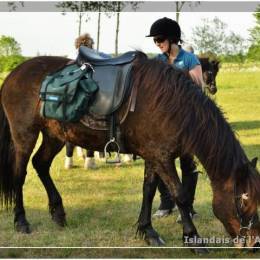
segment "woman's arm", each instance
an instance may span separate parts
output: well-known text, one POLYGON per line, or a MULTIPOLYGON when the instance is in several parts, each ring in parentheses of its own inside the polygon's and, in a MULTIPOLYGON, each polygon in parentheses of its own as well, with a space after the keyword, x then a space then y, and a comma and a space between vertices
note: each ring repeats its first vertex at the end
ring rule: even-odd
POLYGON ((189 74, 192 80, 203 89, 205 84, 203 80, 202 71, 201 65, 196 65, 194 68, 189 71, 189 74))

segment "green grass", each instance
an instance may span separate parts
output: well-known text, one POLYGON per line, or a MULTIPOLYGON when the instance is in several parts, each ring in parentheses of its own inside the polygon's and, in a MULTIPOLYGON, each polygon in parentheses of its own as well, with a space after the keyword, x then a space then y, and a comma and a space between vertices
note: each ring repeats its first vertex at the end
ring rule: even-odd
MULTIPOLYGON (((136 228, 135 223, 138 217, 142 197, 143 161, 138 161, 132 164, 119 167, 108 166, 99 161, 99 169, 87 171, 82 168, 83 162, 79 159, 75 159, 76 167, 69 171, 64 170, 63 166, 64 150, 57 156, 52 166, 52 176, 62 196, 67 215, 68 226, 62 230, 51 221, 48 210, 46 193, 30 163, 28 167, 28 173, 24 189, 24 198, 27 217, 34 232, 30 235, 17 234, 13 230, 13 213, 4 211, 0 213, 0 247, 69 247, 65 249, 0 249, 0 257, 103 257, 107 258, 111 257, 160 258, 176 257, 180 258, 197 257, 188 249, 164 249, 158 248, 152 249, 148 248, 144 241, 135 237, 136 228), (113 247, 146 247, 142 249, 113 249, 113 247), (70 247, 110 247, 110 249, 92 248, 79 249, 70 247)), ((228 119, 237 133, 241 142, 250 158, 260 155, 260 76, 258 72, 226 72, 221 70, 217 79, 218 89, 216 100, 225 112, 228 119)), ((195 224, 201 236, 208 237, 212 236, 221 237, 227 235, 221 223, 214 217, 211 206, 212 194, 209 181, 205 174, 200 176, 196 196, 195 207, 201 217, 195 220, 195 224)), ((154 221, 153 224, 156 229, 167 242, 166 246, 182 246, 182 227, 175 223, 177 212, 170 217, 154 221)), ((239 258, 260 257, 260 253, 253 254, 245 250, 227 249, 211 249, 209 254, 204 256, 208 258, 215 257, 226 257, 239 258)), ((154 203, 153 209, 157 209, 159 202, 159 195, 157 194, 154 203)))

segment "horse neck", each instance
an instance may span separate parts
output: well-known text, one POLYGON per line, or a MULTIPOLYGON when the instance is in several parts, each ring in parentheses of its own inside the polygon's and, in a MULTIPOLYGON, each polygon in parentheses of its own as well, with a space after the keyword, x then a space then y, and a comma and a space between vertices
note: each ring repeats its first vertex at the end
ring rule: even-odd
POLYGON ((177 120, 177 125, 182 128, 181 135, 180 133, 182 147, 185 152, 195 154, 199 159, 207 171, 210 177, 214 178, 219 176, 221 178, 230 176, 231 174, 235 174, 238 168, 242 166, 247 160, 246 156, 239 142, 235 136, 229 124, 228 124, 221 111, 211 99, 196 89, 188 89, 189 93, 186 96, 184 92, 182 95, 175 95, 179 100, 180 103, 185 104, 186 108, 181 110, 177 113, 175 113, 177 120))

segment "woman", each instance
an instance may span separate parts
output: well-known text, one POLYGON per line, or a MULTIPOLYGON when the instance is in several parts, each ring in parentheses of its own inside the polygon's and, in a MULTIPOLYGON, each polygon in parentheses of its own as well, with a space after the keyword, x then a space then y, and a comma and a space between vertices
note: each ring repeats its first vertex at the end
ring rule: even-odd
MULTIPOLYGON (((200 63, 197 57, 192 53, 184 51, 178 43, 182 43, 181 36, 181 30, 179 24, 173 20, 165 17, 158 20, 153 23, 150 29, 150 34, 146 37, 153 37, 154 42, 161 52, 156 58, 166 63, 173 65, 173 66, 188 72, 193 81, 202 88, 204 84, 202 75, 202 71, 200 63)), ((193 208, 193 204, 198 175, 198 171, 196 169, 196 165, 191 155, 183 155, 180 159, 180 164, 182 172, 182 182, 189 201, 190 209, 190 213, 192 217, 197 214, 193 208)), ((175 203, 172 199, 171 195, 162 180, 160 179, 158 186, 160 192, 161 202, 159 208, 153 216, 156 217, 161 217, 169 215, 175 209, 175 203)))

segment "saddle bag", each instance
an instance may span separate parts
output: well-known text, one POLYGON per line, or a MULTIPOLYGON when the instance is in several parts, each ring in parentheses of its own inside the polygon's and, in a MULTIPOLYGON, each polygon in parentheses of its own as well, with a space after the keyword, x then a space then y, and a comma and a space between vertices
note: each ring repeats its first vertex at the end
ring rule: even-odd
POLYGON ((80 67, 76 64, 71 64, 51 75, 48 75, 44 80, 41 87, 40 94, 40 98, 42 101, 40 113, 42 117, 54 119, 61 121, 68 122, 74 122, 79 121, 82 116, 87 113, 88 108, 93 100, 96 93, 98 89, 98 85, 92 78, 92 69, 90 66, 84 65, 80 67))

